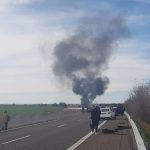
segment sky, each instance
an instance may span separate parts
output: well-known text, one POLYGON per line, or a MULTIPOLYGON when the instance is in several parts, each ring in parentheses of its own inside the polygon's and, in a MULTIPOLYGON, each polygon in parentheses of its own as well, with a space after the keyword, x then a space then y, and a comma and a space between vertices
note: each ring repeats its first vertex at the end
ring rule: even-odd
POLYGON ((32 104, 37 103, 52 103, 57 102, 76 103, 80 103, 80 97, 74 94, 70 85, 64 84, 58 81, 52 70, 52 66, 55 60, 54 53, 54 48, 58 42, 67 37, 78 25, 81 19, 87 16, 92 15, 95 13, 100 14, 105 17, 109 14, 116 16, 118 15, 123 16, 129 33, 128 37, 116 42, 115 51, 110 60, 107 68, 104 73, 110 80, 109 86, 104 95, 97 97, 94 102, 99 103, 113 103, 124 102, 128 97, 130 92, 135 85, 149 81, 150 73, 150 31, 149 27, 150 21, 150 0, 75 0, 0 0, 0 104, 24 104, 28 103, 32 104))

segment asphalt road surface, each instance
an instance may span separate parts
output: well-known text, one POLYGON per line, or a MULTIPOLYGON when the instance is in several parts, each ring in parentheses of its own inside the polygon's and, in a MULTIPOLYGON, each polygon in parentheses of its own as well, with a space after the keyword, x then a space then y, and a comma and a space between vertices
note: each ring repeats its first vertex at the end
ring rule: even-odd
POLYGON ((125 116, 119 116, 115 119, 117 120, 110 120, 105 123, 104 126, 102 126, 97 135, 93 135, 80 145, 76 150, 138 150, 135 139, 133 133, 133 131, 130 124, 125 116))
POLYGON ((70 111, 68 112, 63 112, 58 116, 50 121, 23 127, 15 128, 5 132, 0 132, 0 150, 65 150, 85 135, 90 132, 89 123, 90 117, 90 113, 83 113, 79 111, 75 112, 70 111))

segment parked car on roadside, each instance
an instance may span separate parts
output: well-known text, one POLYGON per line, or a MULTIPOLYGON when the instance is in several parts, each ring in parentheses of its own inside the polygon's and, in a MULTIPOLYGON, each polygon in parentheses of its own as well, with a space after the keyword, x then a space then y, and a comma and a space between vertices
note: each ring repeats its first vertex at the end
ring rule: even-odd
POLYGON ((87 112, 91 112, 93 108, 94 107, 91 106, 87 107, 87 112))
POLYGON ((101 110, 101 116, 100 114, 101 119, 115 119, 116 117, 115 112, 112 111, 110 107, 107 107, 99 109, 101 110))
POLYGON ((112 110, 115 114, 116 117, 117 115, 117 107, 111 107, 111 112, 112 110))
POLYGON ((120 104, 120 106, 119 104, 116 110, 116 116, 121 115, 123 115, 125 110, 124 106, 120 104))

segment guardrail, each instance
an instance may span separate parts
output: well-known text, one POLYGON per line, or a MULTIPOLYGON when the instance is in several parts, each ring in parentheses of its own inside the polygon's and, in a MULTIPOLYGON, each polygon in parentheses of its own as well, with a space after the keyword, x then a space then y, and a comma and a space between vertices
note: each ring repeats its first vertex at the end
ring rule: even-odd
POLYGON ((144 144, 143 140, 136 126, 136 125, 130 116, 126 111, 125 114, 127 117, 132 127, 136 142, 138 149, 139 150, 146 150, 146 148, 144 144))

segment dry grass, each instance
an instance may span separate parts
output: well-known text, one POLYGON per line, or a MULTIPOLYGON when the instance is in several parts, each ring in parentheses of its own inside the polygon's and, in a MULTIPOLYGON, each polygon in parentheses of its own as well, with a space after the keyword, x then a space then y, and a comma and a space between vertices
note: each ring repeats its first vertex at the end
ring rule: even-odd
POLYGON ((148 146, 150 146, 150 124, 146 123, 147 122, 140 121, 139 123, 140 127, 142 130, 144 134, 145 138, 145 140, 148 146))
POLYGON ((139 126, 144 134, 145 140, 149 148, 150 146, 150 82, 147 84, 146 84, 134 87, 130 94, 130 96, 126 102, 125 103, 126 110, 132 117, 137 123, 138 121, 139 126))
POLYGON ((143 120, 145 122, 150 123, 150 116, 149 118, 150 114, 150 82, 149 84, 143 85, 138 86, 134 87, 130 94, 130 96, 126 102, 125 103, 126 110, 127 110, 134 119, 139 120, 143 120))
POLYGON ((141 121, 140 124, 143 129, 144 132, 150 135, 150 124, 149 124, 145 122, 141 121))

